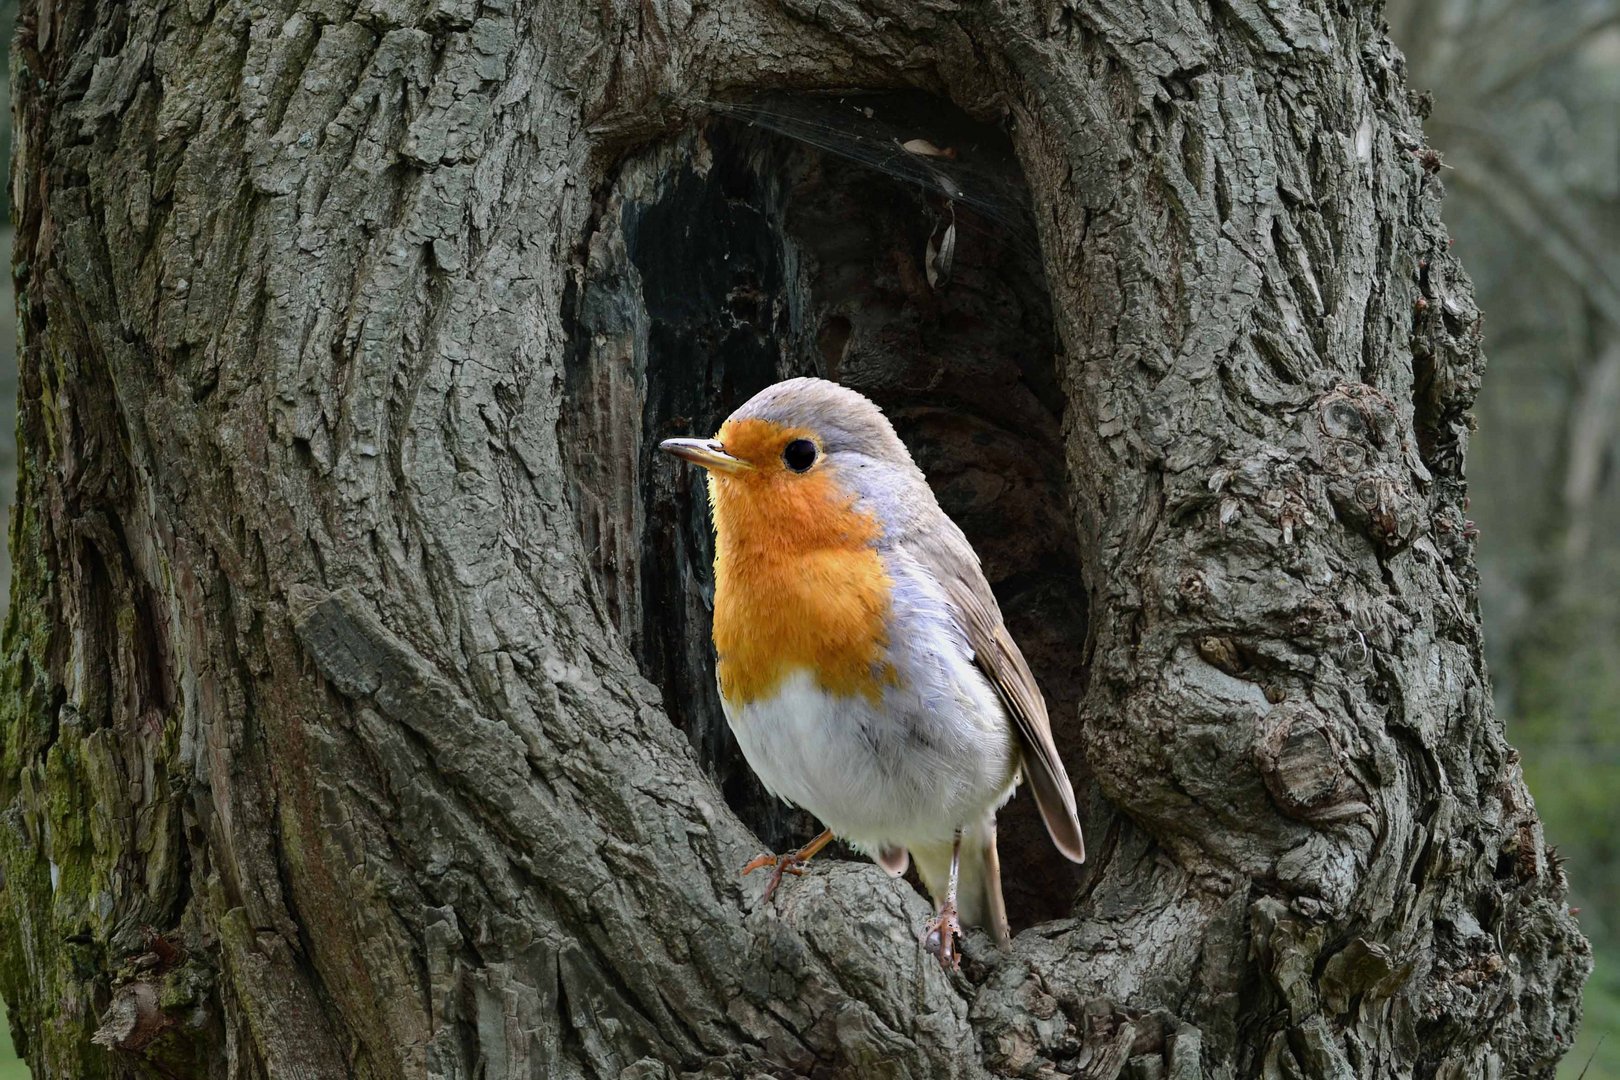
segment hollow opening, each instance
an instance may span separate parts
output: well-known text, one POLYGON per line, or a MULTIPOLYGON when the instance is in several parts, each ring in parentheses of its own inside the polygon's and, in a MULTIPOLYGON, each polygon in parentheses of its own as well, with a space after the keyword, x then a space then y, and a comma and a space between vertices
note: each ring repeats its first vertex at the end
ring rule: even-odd
MULTIPOLYGON (((712 538, 701 481, 655 448, 667 436, 713 433, 732 410, 769 383, 798 374, 818 374, 861 391, 883 408, 927 476, 942 506, 964 529, 1047 698, 1057 739, 1079 791, 1086 777, 1076 754, 1087 612, 1062 450, 1063 397, 1054 372, 1057 341, 1023 180, 1006 133, 921 94, 791 98, 722 107, 700 127, 624 158, 601 195, 569 306, 574 318, 563 437, 597 596, 732 807, 774 851, 797 846, 821 828, 814 820, 765 794, 731 739, 718 700, 710 639, 712 538)), ((1050 846, 1031 797, 1022 791, 999 815, 1004 887, 1014 928, 1069 914, 1080 873, 1050 846)))

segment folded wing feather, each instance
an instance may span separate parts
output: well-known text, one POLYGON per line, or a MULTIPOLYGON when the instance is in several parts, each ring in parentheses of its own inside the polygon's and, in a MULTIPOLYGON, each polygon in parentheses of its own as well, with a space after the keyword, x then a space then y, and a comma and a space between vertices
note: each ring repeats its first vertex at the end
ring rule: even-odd
POLYGON ((1070 781, 1055 746, 1044 698, 1018 646, 1005 628, 997 603, 985 579, 977 555, 956 526, 947 518, 943 527, 910 537, 904 545, 912 556, 940 582, 957 613, 977 663, 998 692, 1015 723, 1023 751, 1023 769, 1054 844, 1073 862, 1085 861, 1083 837, 1070 781))

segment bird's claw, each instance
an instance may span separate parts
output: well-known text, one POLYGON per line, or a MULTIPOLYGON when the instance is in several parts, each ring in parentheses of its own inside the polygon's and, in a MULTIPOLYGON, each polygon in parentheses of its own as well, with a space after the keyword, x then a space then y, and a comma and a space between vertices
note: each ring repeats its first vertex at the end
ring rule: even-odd
POLYGON ((762 897, 764 901, 768 902, 780 884, 784 873, 802 877, 809 860, 800 856, 797 852, 780 855, 766 853, 757 856, 742 868, 741 875, 745 876, 756 870, 768 867, 773 868, 762 897))
POLYGON ((920 940, 925 950, 937 957, 942 968, 951 971, 960 970, 960 944, 961 928, 955 905, 948 900, 941 908, 937 915, 926 923, 920 936, 920 940))

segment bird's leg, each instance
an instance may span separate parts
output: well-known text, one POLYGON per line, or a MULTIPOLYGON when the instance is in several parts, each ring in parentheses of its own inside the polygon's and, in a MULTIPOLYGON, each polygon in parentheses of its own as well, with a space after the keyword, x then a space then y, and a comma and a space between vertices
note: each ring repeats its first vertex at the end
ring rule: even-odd
POLYGON ((961 829, 955 830, 947 893, 936 915, 925 924, 922 939, 925 948, 937 956, 942 967, 952 970, 960 969, 960 955, 958 944, 961 930, 956 903, 959 875, 961 836, 961 829))
POLYGON ((779 885, 784 874, 802 875, 807 862, 835 838, 832 829, 828 829, 794 852, 780 855, 763 854, 750 861, 741 871, 742 875, 746 875, 757 869, 769 866, 773 869, 762 899, 768 902, 779 885))

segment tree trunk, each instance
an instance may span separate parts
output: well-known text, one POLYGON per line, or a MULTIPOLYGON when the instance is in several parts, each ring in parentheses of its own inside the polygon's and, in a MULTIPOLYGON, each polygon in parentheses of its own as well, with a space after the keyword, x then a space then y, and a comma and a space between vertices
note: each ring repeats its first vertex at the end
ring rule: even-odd
POLYGON ((5 685, 0 972, 16 1038, 39 1076, 381 1077, 956 1076, 1547 1076, 1574 1031, 1588 955, 1485 685, 1461 470, 1480 367, 1477 311, 1438 220, 1439 186, 1375 9, 1300 0, 888 7, 881 1, 700 4, 60 1, 26 4, 15 49, 21 472, 5 685), (1006 957, 972 941, 964 979, 946 978, 916 944, 925 901, 866 862, 827 861, 766 904, 740 864, 810 826, 764 799, 727 740, 711 691, 702 500, 649 449, 660 434, 704 430, 761 384, 807 369, 862 387, 890 411, 977 546, 1053 705, 1058 738, 1079 781, 1093 857, 1077 880, 1023 820, 1002 857, 1020 935, 1006 957), (831 143, 711 116, 761 91, 892 90, 864 119, 900 126, 947 114, 964 176, 981 164, 1026 217, 863 172, 831 143), (953 212, 961 228, 951 282, 928 283, 925 242, 953 212))

